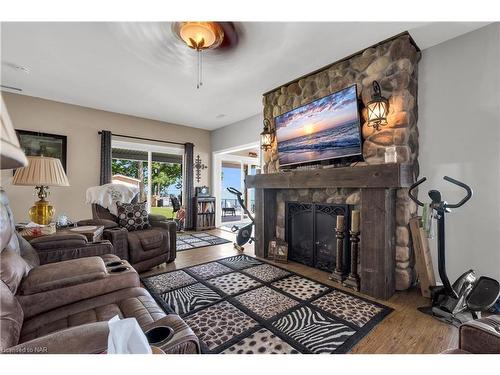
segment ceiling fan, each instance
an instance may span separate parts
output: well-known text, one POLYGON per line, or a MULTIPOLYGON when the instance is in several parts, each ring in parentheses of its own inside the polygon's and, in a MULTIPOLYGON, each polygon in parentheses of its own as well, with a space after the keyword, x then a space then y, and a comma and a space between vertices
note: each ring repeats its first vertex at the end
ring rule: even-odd
POLYGON ((190 48, 196 51, 198 66, 197 72, 198 76, 197 83, 197 90, 203 85, 202 74, 202 52, 206 50, 230 48, 235 46, 238 41, 238 36, 235 28, 232 22, 196 22, 187 21, 183 22, 176 22, 172 23, 172 32, 190 48))
POLYGON ((163 69, 166 63, 186 68, 192 66, 194 62, 197 66, 197 88, 202 87, 201 52, 196 51, 196 47, 211 55, 210 60, 216 62, 232 51, 244 37, 245 31, 240 23, 228 22, 117 22, 109 23, 110 30, 115 35, 122 46, 142 60, 149 64, 153 64, 163 69))

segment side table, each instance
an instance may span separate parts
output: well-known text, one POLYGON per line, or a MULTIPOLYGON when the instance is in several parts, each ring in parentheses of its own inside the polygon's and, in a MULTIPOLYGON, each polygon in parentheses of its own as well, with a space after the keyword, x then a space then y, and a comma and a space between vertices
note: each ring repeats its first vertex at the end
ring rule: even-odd
POLYGON ((62 234, 79 234, 84 235, 87 239, 89 243, 101 241, 103 236, 104 226, 86 226, 61 228, 57 228, 55 232, 51 233, 42 231, 37 232, 33 230, 29 230, 25 231, 23 226, 19 225, 15 227, 26 240, 30 241, 35 238, 47 236, 52 236, 62 234), (37 233, 34 235, 31 233, 37 233))
POLYGON ((58 229, 56 230, 56 234, 81 234, 87 237, 88 242, 94 242, 101 241, 104 229, 104 226, 77 226, 77 227, 58 229))

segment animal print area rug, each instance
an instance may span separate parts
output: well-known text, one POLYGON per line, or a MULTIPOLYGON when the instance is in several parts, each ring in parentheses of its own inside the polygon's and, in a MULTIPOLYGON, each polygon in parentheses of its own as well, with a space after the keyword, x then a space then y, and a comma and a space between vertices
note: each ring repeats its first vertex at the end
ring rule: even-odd
POLYGON ((193 249, 197 248, 217 245, 232 242, 226 239, 204 232, 199 233, 194 233, 190 234, 186 233, 182 234, 177 234, 176 245, 176 250, 181 251, 193 249))
POLYGON ((375 326, 393 310, 388 307, 334 288, 249 256, 238 255, 141 279, 143 284, 166 311, 174 310, 182 317, 199 338, 204 353, 229 353, 240 354, 263 353, 267 354, 304 353, 346 353, 375 326))

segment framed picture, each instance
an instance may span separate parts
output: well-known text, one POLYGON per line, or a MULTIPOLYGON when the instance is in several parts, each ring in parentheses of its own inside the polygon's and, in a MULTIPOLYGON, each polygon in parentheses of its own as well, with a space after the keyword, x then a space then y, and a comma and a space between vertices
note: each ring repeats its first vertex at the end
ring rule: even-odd
POLYGON ((275 251, 274 259, 276 262, 287 263, 288 257, 288 244, 283 240, 278 240, 277 243, 275 251))
POLYGON ((67 136, 53 134, 21 130, 15 130, 21 147, 27 156, 41 156, 57 158, 61 160, 61 164, 67 174, 67 167, 66 163, 67 153, 67 136))
POLYGON ((268 252, 267 257, 270 259, 274 259, 276 250, 277 242, 277 240, 275 239, 271 240, 270 239, 268 246, 268 252))

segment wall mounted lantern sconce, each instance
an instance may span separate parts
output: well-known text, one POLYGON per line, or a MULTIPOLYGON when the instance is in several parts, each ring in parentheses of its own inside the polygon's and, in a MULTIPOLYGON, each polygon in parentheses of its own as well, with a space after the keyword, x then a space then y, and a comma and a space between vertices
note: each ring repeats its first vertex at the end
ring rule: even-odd
POLYGON ((274 132, 271 128, 271 125, 269 120, 268 119, 264 119, 264 129, 262 133, 260 134, 261 140, 261 149, 265 151, 268 151, 271 147, 274 140, 274 132))
POLYGON ((373 80, 373 93, 372 100, 367 104, 368 118, 368 126, 373 128, 378 131, 381 126, 387 125, 387 116, 389 107, 389 103, 387 99, 381 95, 381 90, 378 82, 373 80))

